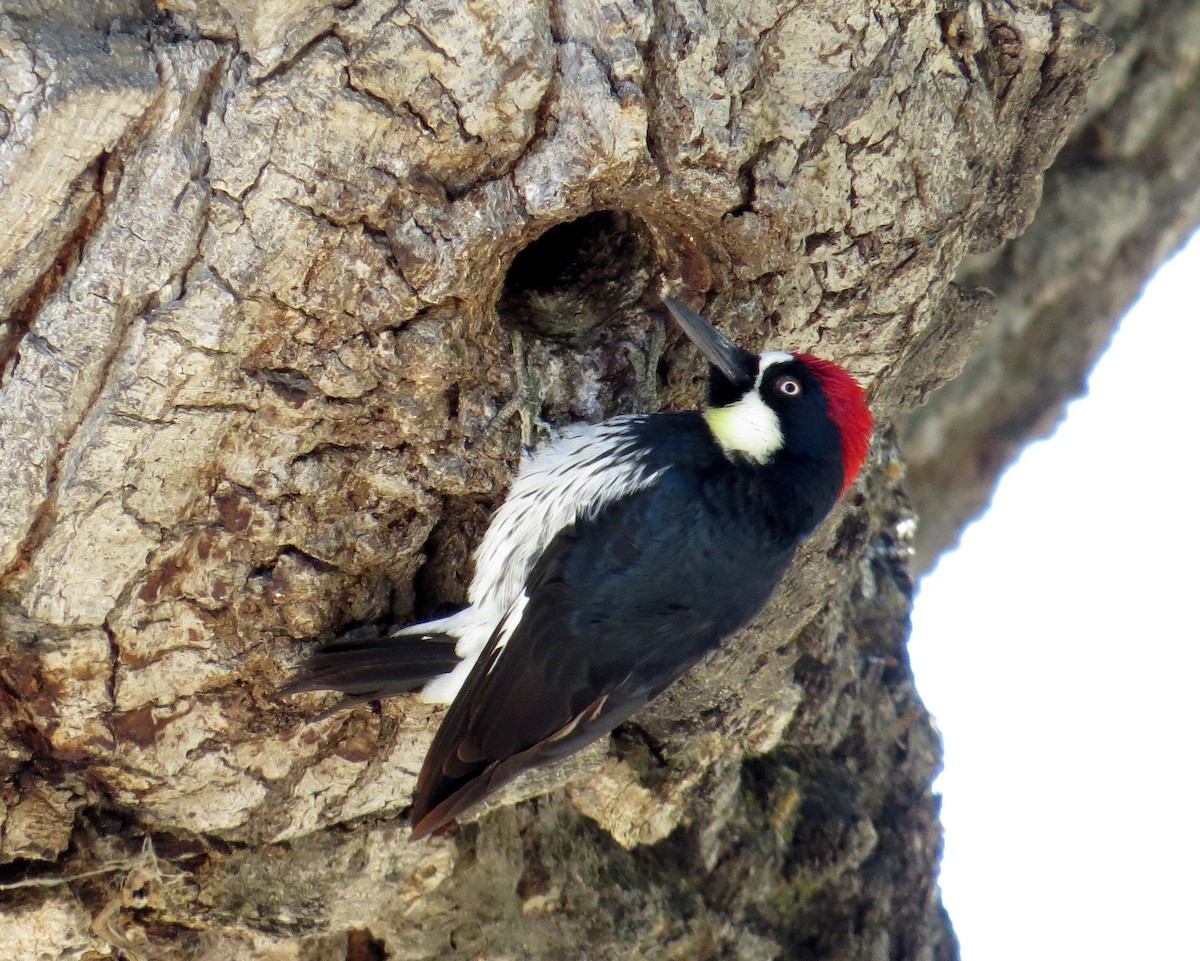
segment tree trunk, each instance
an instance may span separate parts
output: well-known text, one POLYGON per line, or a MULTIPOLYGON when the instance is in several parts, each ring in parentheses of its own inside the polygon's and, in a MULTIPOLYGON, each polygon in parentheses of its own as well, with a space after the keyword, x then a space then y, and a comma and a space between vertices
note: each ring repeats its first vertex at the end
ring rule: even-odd
POLYGON ((1083 393, 1088 372, 1151 272, 1200 225, 1200 5, 1154 0, 1116 3, 1100 1, 1088 19, 1116 40, 1116 51, 1090 92, 1087 109, 1045 180, 1042 204, 1030 229, 1012 243, 967 259, 959 268, 957 283, 990 287, 997 299, 996 316, 985 327, 961 377, 904 420, 903 436, 909 488, 922 520, 916 544, 916 570, 925 571, 987 503, 998 477, 1027 443, 1049 433, 1062 416, 1067 402, 1083 393))
MULTIPOLYGON (((704 369, 673 330, 649 391, 643 374, 664 290, 699 305, 743 346, 812 350, 847 365, 869 386, 880 423, 896 422, 958 371, 991 312, 992 297, 951 283, 962 257, 993 250, 1025 228, 1108 44, 1073 8, 1038 2, 733 2, 554 0, 456 3, 313 0, 10 0, 0 23, 0 306, 0 654, 1 957, 242 959, 607 958, 956 958, 957 950, 936 889, 938 735, 914 690, 905 652, 914 525, 893 430, 881 428, 867 477, 802 553, 764 616, 608 741, 518 783, 450 835, 410 845, 404 811, 440 711, 405 697, 320 718, 329 697, 272 698, 312 642, 355 622, 423 617, 464 603, 470 554, 513 473, 522 443, 516 420, 493 421, 515 395, 546 392, 541 416, 556 424, 700 402, 704 369)), ((933 453, 972 427, 945 414, 905 427, 933 453)), ((963 474, 924 472, 921 490, 934 504, 963 474)), ((1104 109, 1123 102, 1119 76, 1104 109)))

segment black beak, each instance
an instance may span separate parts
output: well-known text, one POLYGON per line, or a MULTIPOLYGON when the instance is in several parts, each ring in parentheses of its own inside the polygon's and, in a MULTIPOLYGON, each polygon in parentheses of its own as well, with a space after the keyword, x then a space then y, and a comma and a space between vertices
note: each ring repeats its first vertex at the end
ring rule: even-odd
POLYGON ((757 376, 758 360, 757 356, 734 345, 720 333, 702 316, 671 297, 663 296, 663 302, 689 338, 709 361, 716 368, 736 387, 745 388, 753 384, 757 376))

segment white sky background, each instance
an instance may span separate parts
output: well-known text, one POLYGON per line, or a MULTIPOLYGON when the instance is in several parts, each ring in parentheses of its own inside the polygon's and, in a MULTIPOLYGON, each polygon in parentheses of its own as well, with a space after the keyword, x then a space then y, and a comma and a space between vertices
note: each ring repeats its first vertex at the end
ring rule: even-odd
POLYGON ((1029 448, 1003 478, 990 509, 922 583, 914 614, 910 648, 919 690, 943 731, 947 762, 936 788, 942 793, 946 843, 941 890, 968 961, 1200 961, 1200 483, 1200 239, 1199 235, 1158 274, 1126 318, 1091 377, 1088 396, 1072 404, 1056 435, 1029 448))

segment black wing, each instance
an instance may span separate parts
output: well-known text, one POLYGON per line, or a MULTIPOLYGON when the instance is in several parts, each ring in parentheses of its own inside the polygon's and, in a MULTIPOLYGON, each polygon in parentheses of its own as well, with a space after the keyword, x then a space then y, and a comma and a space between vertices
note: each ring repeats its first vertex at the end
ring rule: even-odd
POLYGON ((726 636, 749 622, 765 603, 791 558, 795 542, 775 539, 728 512, 695 472, 669 471, 651 487, 610 504, 593 519, 581 521, 557 534, 527 579, 524 612, 505 644, 503 623, 492 638, 442 722, 423 765, 414 795, 412 817, 414 839, 430 833, 522 772, 567 756, 616 727, 669 685, 726 636))

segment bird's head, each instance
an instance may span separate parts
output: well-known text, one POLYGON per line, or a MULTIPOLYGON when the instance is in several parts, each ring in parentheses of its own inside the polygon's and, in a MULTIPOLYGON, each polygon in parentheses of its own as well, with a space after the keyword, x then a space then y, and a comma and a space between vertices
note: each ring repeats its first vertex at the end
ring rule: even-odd
POLYGON ((704 416, 717 442, 729 457, 766 465, 785 452, 793 457, 839 457, 843 473, 843 493, 850 487, 866 459, 874 422, 863 389, 845 368, 811 355, 782 352, 750 353, 731 343, 699 314, 667 296, 663 301, 682 328, 711 364, 708 403, 704 416))

